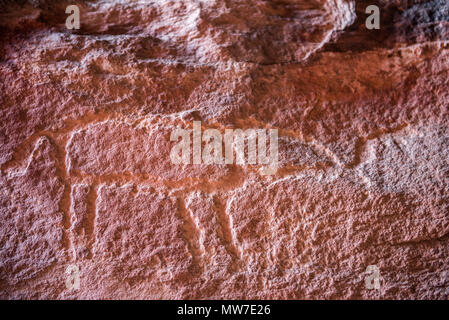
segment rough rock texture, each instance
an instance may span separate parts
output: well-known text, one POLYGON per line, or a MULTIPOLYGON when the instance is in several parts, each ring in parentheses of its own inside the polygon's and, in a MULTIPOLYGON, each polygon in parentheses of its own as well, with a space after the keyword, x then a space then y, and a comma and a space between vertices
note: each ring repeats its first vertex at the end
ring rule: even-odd
POLYGON ((449 289, 449 3, 445 0, 374 1, 330 0, 179 0, 139 1, 110 0, 77 2, 81 10, 81 30, 65 29, 67 1, 2 1, 0 10, 0 299, 186 298, 363 299, 448 299, 449 289), (261 175, 258 165, 172 165, 170 133, 177 127, 191 128, 194 120, 202 121, 203 129, 252 128, 275 128, 279 130, 279 168, 273 176, 261 175), (367 30, 365 8, 372 3, 381 7, 381 30, 367 30), (365 288, 366 269, 371 264, 380 270, 380 290, 369 290, 365 288), (80 289, 66 288, 66 266, 79 267, 80 289))

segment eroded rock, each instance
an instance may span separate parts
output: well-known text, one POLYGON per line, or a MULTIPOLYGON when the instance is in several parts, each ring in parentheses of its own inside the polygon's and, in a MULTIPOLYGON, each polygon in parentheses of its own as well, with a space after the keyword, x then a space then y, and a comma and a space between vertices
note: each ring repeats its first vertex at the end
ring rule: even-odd
POLYGON ((81 29, 67 31, 65 24, 67 1, 23 1, 0 1, 0 189, 0 298, 104 299, 249 298, 292 299, 296 298, 445 299, 449 296, 448 235, 449 222, 448 175, 448 5, 444 0, 378 1, 381 12, 381 30, 367 30, 365 24, 367 0, 241 1, 80 1, 81 29), (190 128, 193 121, 201 121, 204 127, 218 129, 279 129, 279 168, 273 176, 261 176, 257 166, 175 165, 170 161, 170 133, 175 127, 190 128), (367 266, 376 264, 382 277, 380 290, 369 290, 364 286, 367 266), (66 287, 66 269, 72 265, 79 269, 80 287, 77 291, 66 287))

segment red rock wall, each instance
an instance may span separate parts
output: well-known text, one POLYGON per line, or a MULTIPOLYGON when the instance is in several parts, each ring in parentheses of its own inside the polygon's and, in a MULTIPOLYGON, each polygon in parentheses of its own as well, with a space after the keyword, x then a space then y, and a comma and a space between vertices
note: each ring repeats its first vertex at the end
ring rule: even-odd
POLYGON ((4 299, 132 299, 222 299, 447 299, 449 292, 449 4, 446 0, 374 1, 328 0, 226 0, 94 1, 76 2, 81 11, 81 29, 67 30, 65 9, 72 1, 0 1, 0 297, 4 299), (203 129, 269 128, 279 130, 279 167, 275 175, 262 175, 258 165, 174 165, 170 160, 170 133, 177 127, 191 128, 194 120, 202 122, 203 129), (367 30, 365 8, 372 3, 381 8, 381 30, 367 30), (367 266, 378 266, 380 289, 366 288, 367 266), (79 271, 79 289, 67 286, 66 269, 75 266, 79 271))

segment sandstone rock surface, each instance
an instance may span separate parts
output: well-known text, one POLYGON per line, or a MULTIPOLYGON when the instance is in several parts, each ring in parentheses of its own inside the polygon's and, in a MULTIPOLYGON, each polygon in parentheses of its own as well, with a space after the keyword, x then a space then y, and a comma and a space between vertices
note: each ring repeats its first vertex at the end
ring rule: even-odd
POLYGON ((329 0, 230 0, 90 1, 2 0, 0 8, 0 299, 13 299, 448 299, 449 289, 449 3, 444 0, 377 1, 329 0), (258 165, 174 165, 170 160, 170 133, 176 128, 192 128, 193 121, 201 121, 203 129, 279 129, 279 167, 275 175, 262 175, 258 165), (372 3, 381 7, 381 30, 367 30, 365 8, 372 3), (76 2, 81 11, 81 29, 67 30, 65 8, 76 2), (365 287, 366 269, 373 264, 380 270, 380 289, 370 290, 365 287), (67 288, 68 266, 79 268, 80 288, 67 288))

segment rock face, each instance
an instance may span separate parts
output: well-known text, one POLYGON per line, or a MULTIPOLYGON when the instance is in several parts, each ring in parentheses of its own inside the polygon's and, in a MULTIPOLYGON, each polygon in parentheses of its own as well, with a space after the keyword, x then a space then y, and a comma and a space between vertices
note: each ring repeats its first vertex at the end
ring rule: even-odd
POLYGON ((448 299, 449 289, 449 4, 446 0, 377 1, 327 0, 232 0, 90 1, 76 2, 81 12, 81 29, 68 30, 65 26, 67 1, 0 1, 0 274, 1 299, 224 299, 448 299), (279 166, 275 175, 262 175, 258 165, 172 164, 170 134, 177 128, 191 129, 194 121, 201 121, 203 129, 279 129, 279 166), (381 30, 367 30, 365 8, 374 3, 381 9, 381 30), (367 286, 368 265, 379 270, 378 289, 367 286), (66 279, 79 276, 79 288, 66 279), (76 267, 78 274, 66 273, 76 267))

